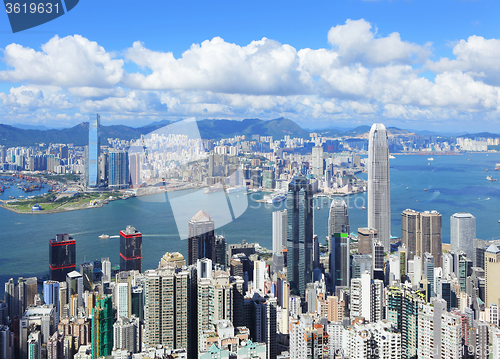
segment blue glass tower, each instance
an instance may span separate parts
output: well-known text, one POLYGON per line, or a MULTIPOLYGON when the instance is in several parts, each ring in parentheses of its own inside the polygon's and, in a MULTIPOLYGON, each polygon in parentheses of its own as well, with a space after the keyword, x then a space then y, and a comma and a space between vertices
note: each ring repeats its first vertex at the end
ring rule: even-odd
POLYGON ((304 297, 307 283, 312 281, 313 267, 313 197, 312 188, 307 179, 303 177, 296 177, 290 182, 287 197, 287 279, 290 284, 292 294, 297 294, 304 297))
POLYGON ((86 170, 87 187, 99 187, 99 166, 100 144, 99 138, 100 116, 99 114, 92 114, 89 118, 89 140, 86 159, 86 170))
POLYGON ((117 188, 124 188, 128 187, 130 182, 129 167, 129 161, 127 152, 114 150, 109 152, 108 159, 109 166, 108 179, 108 187, 117 188))

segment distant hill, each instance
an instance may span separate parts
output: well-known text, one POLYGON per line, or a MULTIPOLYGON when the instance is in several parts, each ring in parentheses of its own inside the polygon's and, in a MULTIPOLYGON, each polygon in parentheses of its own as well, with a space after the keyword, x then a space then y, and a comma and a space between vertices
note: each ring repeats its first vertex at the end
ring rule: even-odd
POLYGON ((472 139, 475 138, 500 138, 500 134, 496 134, 488 132, 480 132, 482 133, 469 134, 465 134, 457 137, 468 138, 472 139))
MULTIPOLYGON (((244 135, 249 136, 255 134, 263 136, 272 136, 277 139, 283 138, 284 134, 293 137, 309 138, 309 133, 291 120, 282 118, 268 121, 257 119, 247 119, 242 121, 226 120, 207 120, 197 121, 201 137, 205 139, 217 139, 244 135)), ((8 125, 0 124, 0 144, 7 147, 20 146, 33 146, 40 143, 72 143, 76 146, 82 146, 88 144, 88 122, 84 122, 71 128, 42 130, 38 129, 22 129, 8 125)), ((164 120, 156 122, 137 128, 122 125, 100 126, 101 139, 116 138, 123 140, 133 140, 165 126, 173 122, 164 120)))
POLYGON ((246 119, 242 121, 226 120, 203 120, 198 122, 201 137, 205 139, 216 139, 232 137, 238 135, 244 135, 248 136, 252 135, 271 136, 275 139, 282 139, 286 134, 292 137, 309 138, 309 132, 303 129, 293 121, 283 118, 268 121, 257 119, 246 119))

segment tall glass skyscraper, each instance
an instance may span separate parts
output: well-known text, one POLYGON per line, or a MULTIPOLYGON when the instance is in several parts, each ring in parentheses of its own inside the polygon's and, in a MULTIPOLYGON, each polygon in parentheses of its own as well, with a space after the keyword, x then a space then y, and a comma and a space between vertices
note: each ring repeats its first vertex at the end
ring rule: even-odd
POLYGON ((216 252, 214 228, 215 228, 214 222, 208 214, 201 209, 196 215, 191 218, 188 225, 188 255, 187 264, 189 265, 196 264, 198 259, 206 258, 216 261, 216 252))
POLYGON ((87 187, 99 187, 99 166, 100 144, 99 138, 100 116, 99 114, 92 114, 89 118, 89 139, 87 151, 86 155, 86 171, 87 187))
POLYGON ((314 209, 312 188, 307 179, 303 177, 296 177, 290 182, 287 197, 287 279, 290 284, 292 294, 299 294, 304 298, 307 283, 312 281, 313 267, 313 211, 314 209))
POLYGON ((450 238, 451 250, 456 251, 461 251, 465 252, 468 259, 473 261, 474 257, 474 240, 476 237, 476 219, 471 213, 454 213, 450 219, 450 238))
POLYGON ((368 227, 377 229, 379 241, 382 243, 386 252, 390 252, 391 221, 390 212, 390 174, 389 159, 388 140, 386 128, 383 124, 378 123, 372 125, 369 136, 368 161, 368 227))
POLYGON ((330 209, 328 222, 329 260, 330 276, 332 280, 332 290, 337 286, 349 286, 350 251, 349 230, 349 221, 347 205, 344 200, 336 199, 332 201, 330 209))
POLYGON ((111 150, 108 155, 109 166, 108 173, 108 187, 115 188, 128 188, 130 183, 129 160, 127 151, 111 150))

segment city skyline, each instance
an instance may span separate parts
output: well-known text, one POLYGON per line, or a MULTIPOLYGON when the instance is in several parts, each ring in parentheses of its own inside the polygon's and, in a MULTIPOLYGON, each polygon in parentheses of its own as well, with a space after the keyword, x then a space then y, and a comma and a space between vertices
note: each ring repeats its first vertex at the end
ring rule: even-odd
POLYGON ((283 7, 276 4, 265 4, 266 12, 260 11, 264 3, 210 5, 202 3, 167 5, 154 0, 149 4, 156 9, 154 17, 125 2, 118 15, 112 4, 91 1, 80 4, 75 10, 34 30, 10 35, 7 21, 2 22, 0 46, 5 55, 0 64, 0 108, 4 114, 2 122, 60 126, 79 123, 91 112, 102 112, 107 124, 130 123, 194 117, 239 119, 259 117, 269 119, 283 116, 313 128, 325 128, 334 123, 338 126, 364 125, 381 120, 389 126, 443 131, 452 128, 457 131, 467 130, 472 123, 480 131, 498 132, 498 67, 499 43, 494 16, 500 5, 490 1, 397 2, 383 1, 372 2, 359 0, 340 5, 322 2, 306 8, 295 2, 283 7), (182 28, 181 19, 190 24, 189 30, 173 36, 175 29, 182 28), (130 22, 142 24, 140 31, 127 28, 130 22), (88 26, 88 18, 101 19, 95 26, 88 26), (104 16, 112 17, 114 31, 109 31, 109 19, 104 16), (426 27, 415 19, 427 18, 426 27), (97 4, 103 13, 95 14, 97 4))

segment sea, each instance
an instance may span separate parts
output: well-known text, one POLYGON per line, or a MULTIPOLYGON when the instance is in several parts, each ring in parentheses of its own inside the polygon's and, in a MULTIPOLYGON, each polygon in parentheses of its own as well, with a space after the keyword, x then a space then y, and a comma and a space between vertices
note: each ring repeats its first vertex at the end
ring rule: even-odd
MULTIPOLYGON (((69 233, 76 241, 77 263, 109 257, 113 266, 119 264, 119 232, 129 225, 133 226, 143 234, 143 270, 156 268, 160 259, 165 252, 179 252, 187 256, 187 241, 180 237, 187 229, 188 222, 179 232, 171 204, 172 197, 162 194, 145 197, 138 197, 114 201, 102 207, 97 208, 50 214, 19 214, 0 208, 0 284, 11 278, 33 276, 42 277, 48 273, 49 239, 60 233, 69 233), (99 239, 100 234, 109 234, 109 239, 99 239)), ((436 210, 443 215, 443 243, 450 243, 450 216, 457 212, 471 212, 476 218, 477 237, 483 239, 500 239, 500 172, 495 170, 495 165, 500 162, 500 153, 472 154, 433 156, 433 160, 421 155, 396 155, 390 162, 392 236, 400 237, 401 212, 408 208, 419 211, 436 210), (499 181, 487 181, 488 175, 499 181)), ((286 208, 286 201, 272 205, 253 201, 263 198, 264 193, 253 193, 247 196, 248 205, 236 219, 216 229, 216 234, 224 235, 227 243, 255 242, 266 248, 272 249, 272 212, 286 208)), ((176 192, 176 206, 181 203, 192 211, 202 209, 207 203, 227 211, 227 199, 213 194, 190 196, 194 190, 176 192)), ((351 233, 367 225, 367 197, 365 193, 342 197, 348 204, 351 233)), ((321 243, 325 243, 328 229, 328 214, 331 201, 327 198, 316 198, 315 202, 314 219, 314 229, 321 243)), ((0 200, 19 195, 14 186, 0 195, 0 200)), ((242 201, 243 192, 229 194, 231 201, 242 201)), ((220 220, 217 214, 213 214, 215 225, 220 220)), ((366 173, 358 175, 366 180, 366 173)))

